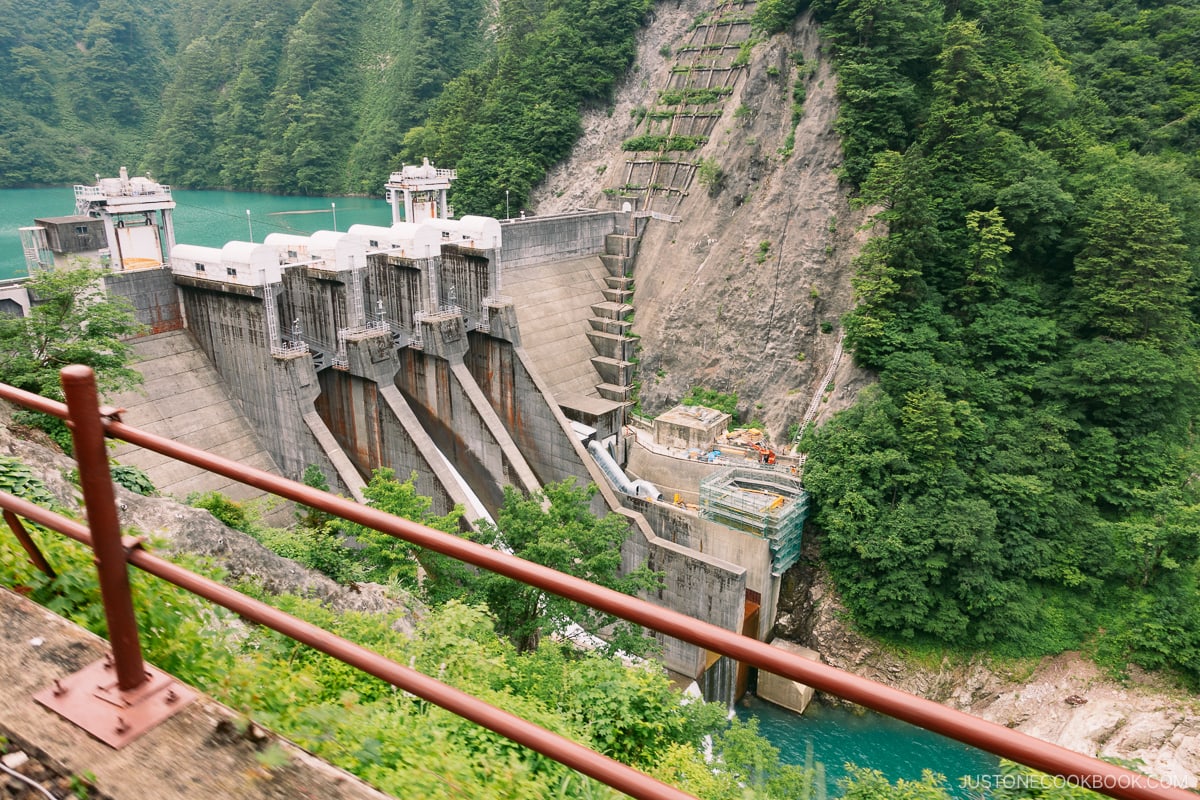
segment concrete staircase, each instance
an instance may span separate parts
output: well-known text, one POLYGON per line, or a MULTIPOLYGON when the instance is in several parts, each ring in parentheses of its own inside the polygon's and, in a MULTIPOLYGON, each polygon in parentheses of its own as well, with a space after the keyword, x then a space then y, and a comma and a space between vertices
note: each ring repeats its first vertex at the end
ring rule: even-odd
POLYGON ((600 257, 609 273, 605 279, 607 286, 602 292, 604 302, 592 305, 593 317, 588 321, 593 330, 588 335, 598 355, 591 360, 604 381, 595 388, 602 398, 619 402, 631 402, 636 373, 636 360, 637 339, 631 335, 633 308, 633 280, 631 274, 638 243, 637 237, 619 234, 609 234, 605 240, 606 253, 600 257))
POLYGON ((635 374, 636 338, 630 336, 634 279, 628 277, 637 245, 637 237, 613 234, 606 237, 605 254, 526 266, 505 275, 504 293, 514 299, 524 347, 558 399, 565 400, 572 395, 618 402, 630 401, 635 374))
POLYGON ((607 287, 607 267, 597 255, 581 258, 530 265, 505 275, 503 292, 514 299, 523 346, 556 396, 571 394, 598 397, 597 385, 603 382, 592 361, 596 351, 588 335, 588 321, 594 314, 593 309, 607 287))
MULTIPOLYGON (((279 470, 228 392, 221 378, 204 353, 186 331, 180 330, 144 337, 132 343, 138 360, 132 365, 144 376, 142 388, 105 398, 109 405, 125 409, 121 420, 136 427, 278 474, 279 470)), ((183 499, 192 492, 218 491, 238 501, 271 497, 260 490, 127 443, 120 443, 112 455, 121 463, 136 466, 147 473, 160 493, 183 499)), ((267 514, 267 521, 276 524, 291 522, 292 511, 280 509, 267 514)))
POLYGON ((635 339, 629 336, 632 325, 631 318, 634 308, 628 301, 632 299, 632 278, 608 276, 605 280, 609 287, 602 291, 605 301, 590 306, 593 315, 588 321, 591 328, 587 335, 597 355, 590 359, 603 382, 597 385, 596 390, 601 398, 622 402, 629 400, 633 377, 635 339))

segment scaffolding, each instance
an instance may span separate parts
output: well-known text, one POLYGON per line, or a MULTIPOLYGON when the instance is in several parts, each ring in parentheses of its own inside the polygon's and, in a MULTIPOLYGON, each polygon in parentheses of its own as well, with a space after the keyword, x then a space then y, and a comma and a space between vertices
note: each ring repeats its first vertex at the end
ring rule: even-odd
POLYGON ((779 577, 799 559, 803 526, 809 510, 809 497, 799 479, 784 472, 743 467, 732 467, 714 473, 701 480, 699 494, 700 516, 728 527, 769 539, 772 556, 772 574, 779 577))

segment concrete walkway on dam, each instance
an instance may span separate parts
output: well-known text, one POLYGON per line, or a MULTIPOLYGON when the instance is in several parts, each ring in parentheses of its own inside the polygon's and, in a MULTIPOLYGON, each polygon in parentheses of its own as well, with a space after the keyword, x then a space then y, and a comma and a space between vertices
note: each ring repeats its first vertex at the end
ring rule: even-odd
POLYGON ((591 306, 606 301, 602 291, 608 286, 605 280, 609 273, 598 255, 523 266, 502 274, 502 293, 514 301, 523 346, 556 398, 571 394, 598 398, 597 385, 603 381, 590 361, 597 353, 587 335, 591 328, 589 321, 594 315, 591 306))
MULTIPOLYGON (((279 470, 228 392, 221 378, 205 354, 186 331, 180 330, 144 337, 132 343, 137 360, 132 366, 144 376, 142 387, 106 398, 108 404, 124 409, 122 421, 139 428, 277 474, 279 470)), ((135 466, 146 472, 160 493, 184 500, 192 492, 217 491, 237 501, 273 498, 259 490, 202 469, 126 443, 119 443, 113 455, 121 463, 135 466)), ((292 521, 290 512, 282 510, 265 515, 270 523, 279 524, 273 517, 280 513, 284 524, 292 521)))

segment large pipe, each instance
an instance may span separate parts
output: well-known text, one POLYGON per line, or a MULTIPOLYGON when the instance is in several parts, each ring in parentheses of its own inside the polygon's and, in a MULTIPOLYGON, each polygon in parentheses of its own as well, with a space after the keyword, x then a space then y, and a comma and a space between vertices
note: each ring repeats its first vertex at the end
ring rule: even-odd
POLYGON ((663 495, 654 484, 647 480, 643 479, 639 479, 632 482, 635 496, 649 499, 657 501, 662 499, 663 495))
POLYGON ((606 447, 596 440, 592 440, 588 445, 588 450, 616 489, 627 495, 654 500, 661 500, 663 495, 652 482, 642 479, 631 481, 609 453, 606 447))
POLYGON ((603 445, 596 440, 592 440, 587 446, 589 451, 613 486, 615 488, 625 494, 636 495, 636 489, 634 485, 628 478, 603 445))

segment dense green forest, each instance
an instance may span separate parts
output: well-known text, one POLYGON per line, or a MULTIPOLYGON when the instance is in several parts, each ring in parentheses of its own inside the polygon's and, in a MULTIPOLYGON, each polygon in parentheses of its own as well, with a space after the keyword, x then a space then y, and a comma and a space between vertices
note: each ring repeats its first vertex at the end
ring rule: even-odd
POLYGON ((806 483, 817 501, 823 555, 858 623, 876 633, 1026 654, 1087 645, 1109 666, 1169 667, 1200 683, 1200 611, 1197 558, 1200 553, 1200 496, 1195 429, 1200 397, 1195 314, 1200 262, 1200 3, 880 0, 812 0, 838 64, 845 177, 875 214, 876 233, 857 261, 856 308, 843 322, 858 361, 880 377, 854 407, 810 435, 806 483))
POLYGON ((0 33, 0 73, 14 77, 0 84, 0 187, 89 180, 96 173, 111 175, 123 164, 179 186, 311 194, 380 193, 389 172, 426 157, 462 171, 452 198, 459 213, 500 213, 508 189, 513 206, 519 208, 549 166, 564 158, 580 132, 580 107, 607 101, 612 85, 633 60, 633 37, 650 5, 648 0, 507 0, 491 10, 480 0, 290 0, 266 5, 248 0, 165 1, 146 11, 128 0, 75 3, 52 2, 34 14, 22 13, 17 0, 0 0, 0 16, 17 22, 0 33))

